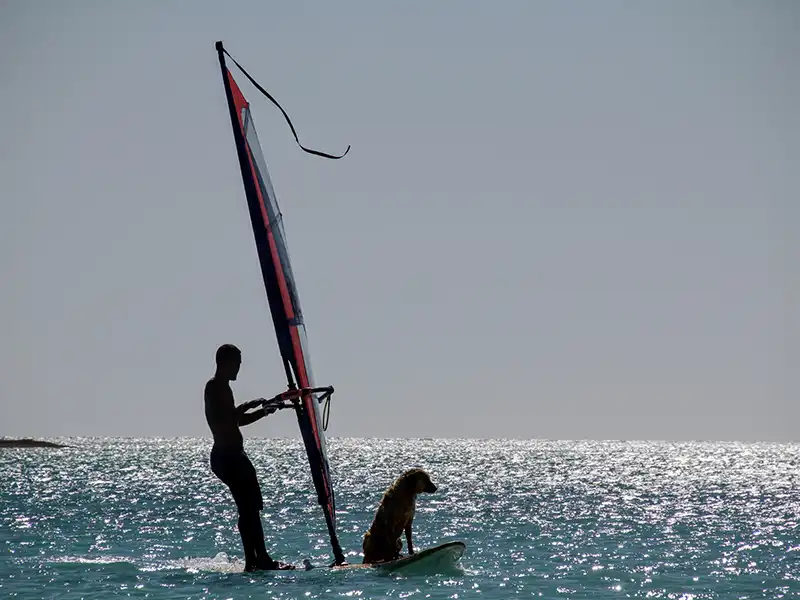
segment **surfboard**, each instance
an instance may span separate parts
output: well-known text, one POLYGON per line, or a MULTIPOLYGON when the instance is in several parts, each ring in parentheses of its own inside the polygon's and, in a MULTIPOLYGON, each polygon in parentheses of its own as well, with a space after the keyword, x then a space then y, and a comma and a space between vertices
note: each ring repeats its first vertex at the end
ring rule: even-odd
POLYGON ((336 570, 343 570, 360 569, 373 571, 381 574, 404 573, 419 573, 432 574, 452 571, 464 553, 466 548, 465 544, 460 541, 453 541, 419 551, 412 555, 403 557, 393 561, 375 564, 353 564, 335 565, 330 568, 336 570))
POLYGON ((375 566, 376 570, 385 573, 410 572, 423 572, 428 573, 452 570, 464 553, 466 547, 464 543, 459 541, 454 541, 420 551, 412 555, 401 558, 397 560, 375 566))

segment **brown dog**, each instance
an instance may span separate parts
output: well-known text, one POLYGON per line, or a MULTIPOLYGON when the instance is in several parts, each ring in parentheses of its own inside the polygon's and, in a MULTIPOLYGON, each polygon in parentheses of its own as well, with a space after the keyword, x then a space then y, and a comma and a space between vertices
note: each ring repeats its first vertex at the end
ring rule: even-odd
POLYGON ((402 546, 401 535, 405 532, 409 556, 413 554, 412 535, 412 523, 415 513, 416 496, 420 493, 434 493, 437 488, 431 481, 429 476, 423 469, 415 468, 407 471, 400 476, 385 493, 380 503, 371 527, 364 536, 363 545, 364 556, 363 563, 376 563, 394 560, 400 557, 402 546))

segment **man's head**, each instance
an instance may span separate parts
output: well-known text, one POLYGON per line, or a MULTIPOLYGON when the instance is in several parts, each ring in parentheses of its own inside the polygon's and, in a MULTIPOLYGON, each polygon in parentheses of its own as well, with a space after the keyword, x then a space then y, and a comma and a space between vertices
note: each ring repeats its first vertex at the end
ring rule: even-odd
POLYGON ((236 380, 241 363, 241 351, 235 345, 229 344, 223 344, 216 350, 216 368, 217 376, 230 380, 236 380))

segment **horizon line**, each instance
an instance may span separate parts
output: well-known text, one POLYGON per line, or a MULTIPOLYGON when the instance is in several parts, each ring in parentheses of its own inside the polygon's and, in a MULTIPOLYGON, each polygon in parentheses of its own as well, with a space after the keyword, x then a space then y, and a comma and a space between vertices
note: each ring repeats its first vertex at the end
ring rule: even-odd
MULTIPOLYGON (((498 441, 568 443, 590 442, 605 443, 670 443, 683 444, 690 443, 798 445, 800 440, 794 441, 720 439, 650 439, 628 438, 528 438, 513 436, 485 437, 461 436, 411 436, 407 437, 387 436, 332 436, 325 438, 329 441, 339 440, 388 441, 448 441, 477 442, 498 441)), ((105 436, 93 435, 63 435, 59 436, 26 437, 0 436, 0 441, 10 442, 29 441, 78 440, 182 440, 204 440, 213 441, 210 436, 183 435, 169 436, 154 435, 148 436, 124 435, 105 436)), ((302 442, 302 438, 295 436, 249 436, 244 439, 244 443, 251 441, 286 440, 302 442)))

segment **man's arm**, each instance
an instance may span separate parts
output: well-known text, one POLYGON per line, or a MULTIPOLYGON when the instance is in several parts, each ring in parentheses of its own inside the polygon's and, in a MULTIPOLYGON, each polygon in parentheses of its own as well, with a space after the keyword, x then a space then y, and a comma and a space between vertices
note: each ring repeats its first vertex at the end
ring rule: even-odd
POLYGON ((239 426, 243 426, 248 425, 276 411, 276 408, 269 408, 263 404, 265 399, 260 398, 246 402, 236 407, 237 422, 239 426), (249 410, 258 406, 260 405, 259 409, 252 412, 246 412, 249 410))

